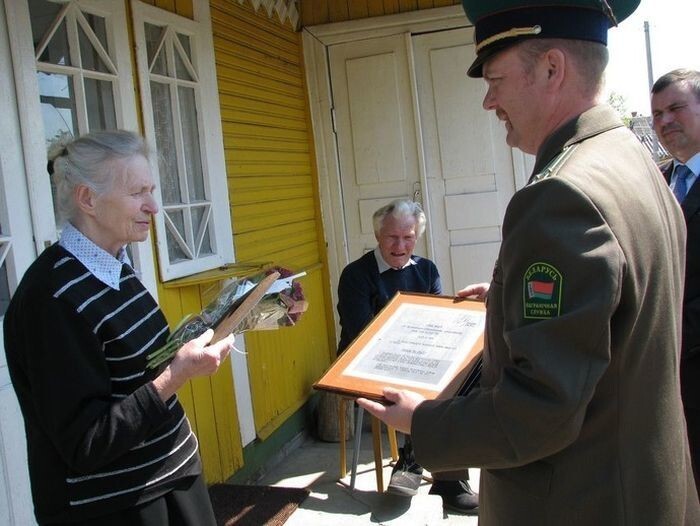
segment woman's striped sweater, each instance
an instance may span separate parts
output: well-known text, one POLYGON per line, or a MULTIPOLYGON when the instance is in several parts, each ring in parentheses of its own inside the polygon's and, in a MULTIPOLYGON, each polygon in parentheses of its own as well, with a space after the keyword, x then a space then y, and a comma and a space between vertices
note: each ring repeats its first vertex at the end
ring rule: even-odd
POLYGON ((165 342, 169 330, 162 312, 128 265, 123 265, 119 291, 106 286, 60 245, 53 245, 43 252, 26 273, 11 302, 4 321, 4 336, 9 370, 24 418, 28 442, 29 468, 36 516, 40 523, 79 520, 107 514, 157 498, 170 490, 179 479, 201 473, 196 439, 176 395, 163 404, 151 382, 158 372, 146 369, 146 356, 165 342))

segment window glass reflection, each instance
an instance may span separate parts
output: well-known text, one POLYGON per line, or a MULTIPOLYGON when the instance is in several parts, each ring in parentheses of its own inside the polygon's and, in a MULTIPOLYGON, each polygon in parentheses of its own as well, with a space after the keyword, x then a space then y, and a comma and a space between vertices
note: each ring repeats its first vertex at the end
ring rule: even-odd
POLYGON ((37 72, 40 97, 40 104, 44 125, 46 144, 49 149, 58 141, 65 142, 66 136, 71 137, 77 133, 78 127, 74 90, 71 76, 41 72, 37 72))
POLYGON ((117 128, 116 114, 113 90, 113 82, 85 78, 84 80, 87 111, 90 131, 113 129, 117 128))

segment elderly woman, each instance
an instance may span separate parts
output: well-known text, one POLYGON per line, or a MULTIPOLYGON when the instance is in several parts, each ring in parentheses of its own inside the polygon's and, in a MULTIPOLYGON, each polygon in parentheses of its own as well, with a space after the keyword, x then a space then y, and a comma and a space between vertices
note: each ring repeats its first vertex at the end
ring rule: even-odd
POLYGON ((70 143, 49 163, 56 185, 57 208, 66 221, 59 242, 47 248, 26 272, 10 304, 4 320, 4 336, 9 370, 25 421, 30 475, 36 518, 40 524, 139 525, 203 525, 215 523, 201 469, 196 438, 175 393, 190 378, 214 373, 233 345, 233 335, 209 347, 212 330, 184 345, 168 365, 157 370, 146 369, 146 356, 164 344, 170 331, 162 312, 135 274, 124 247, 129 243, 147 240, 152 216, 159 210, 153 195, 154 182, 147 159, 149 153, 142 139, 129 131, 91 133, 70 143))

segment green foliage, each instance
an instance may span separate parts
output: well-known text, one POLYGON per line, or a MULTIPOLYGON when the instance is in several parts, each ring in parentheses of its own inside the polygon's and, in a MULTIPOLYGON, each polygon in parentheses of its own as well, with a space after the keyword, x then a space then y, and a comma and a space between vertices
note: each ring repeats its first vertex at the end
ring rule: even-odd
POLYGON ((631 117, 626 105, 626 100, 624 96, 618 93, 613 91, 609 95, 607 102, 613 109, 615 109, 620 116, 626 126, 630 127, 631 117))

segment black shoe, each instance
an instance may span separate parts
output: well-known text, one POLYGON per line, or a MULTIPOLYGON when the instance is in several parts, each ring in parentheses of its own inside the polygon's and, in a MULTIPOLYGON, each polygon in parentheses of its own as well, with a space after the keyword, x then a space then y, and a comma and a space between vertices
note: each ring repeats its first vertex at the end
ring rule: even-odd
POLYGON ((423 468, 416 463, 410 450, 408 455, 404 455, 404 448, 399 448, 399 458, 392 471, 391 477, 386 492, 390 494, 407 497, 411 497, 416 495, 422 479, 423 468))
POLYGON ((478 494, 471 489, 468 481, 464 480, 455 481, 435 480, 432 485, 429 494, 436 494, 442 497, 444 509, 463 514, 474 514, 478 513, 478 494))

